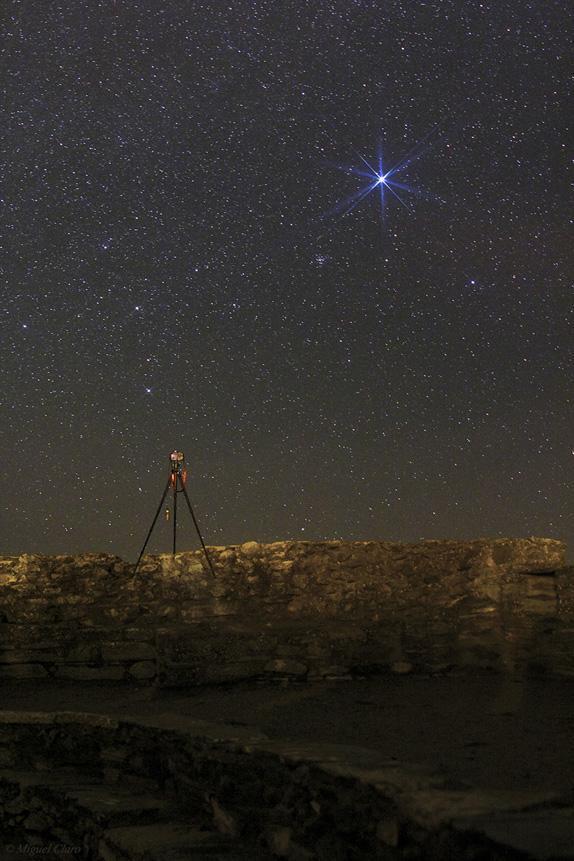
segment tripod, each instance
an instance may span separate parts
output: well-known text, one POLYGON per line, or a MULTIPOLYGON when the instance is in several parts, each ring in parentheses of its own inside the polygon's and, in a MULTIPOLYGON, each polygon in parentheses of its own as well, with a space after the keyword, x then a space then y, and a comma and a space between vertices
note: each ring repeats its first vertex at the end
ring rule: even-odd
POLYGON ((212 574, 215 573, 196 519, 185 485, 187 474, 183 452, 175 450, 170 455, 170 474, 154 518, 135 566, 134 573, 136 573, 170 488, 171 486, 173 493, 173 543, 172 552, 174 556, 176 552, 177 520, 177 508, 178 494, 183 493, 196 530, 207 562, 212 574))

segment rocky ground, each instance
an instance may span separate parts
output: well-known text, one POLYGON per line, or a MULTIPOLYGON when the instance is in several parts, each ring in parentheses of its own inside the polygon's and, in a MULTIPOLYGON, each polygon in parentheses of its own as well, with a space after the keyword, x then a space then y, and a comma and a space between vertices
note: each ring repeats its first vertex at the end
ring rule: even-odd
POLYGON ((574 791, 574 735, 571 728, 574 711, 574 681, 537 678, 510 680, 493 674, 468 676, 426 677, 411 675, 305 685, 263 687, 251 684, 229 687, 213 687, 180 691, 138 687, 21 682, 0 684, 1 709, 38 711, 67 710, 103 713, 116 717, 159 716, 184 728, 186 718, 213 721, 235 727, 255 728, 269 737, 369 747, 401 762, 415 763, 484 789, 539 790, 567 793, 574 791))

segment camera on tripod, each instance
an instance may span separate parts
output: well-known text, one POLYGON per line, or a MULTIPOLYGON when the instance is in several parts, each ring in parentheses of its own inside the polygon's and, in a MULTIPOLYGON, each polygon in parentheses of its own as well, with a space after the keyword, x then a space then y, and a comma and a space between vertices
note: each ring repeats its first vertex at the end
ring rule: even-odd
POLYGON ((174 487, 177 483, 177 477, 180 476, 182 483, 185 483, 187 479, 187 470, 183 451, 175 450, 168 455, 170 460, 172 487, 174 487))
MULTIPOLYGON (((178 494, 182 492, 201 544, 207 564, 212 574, 215 573, 195 516, 186 487, 187 473, 184 453, 179 450, 174 450, 169 454, 170 473, 156 513, 135 566, 134 573, 138 570, 139 565, 167 496, 170 487, 173 494, 173 531, 172 554, 176 555, 177 517, 177 510, 178 494)), ((165 519, 171 520, 171 511, 166 508, 165 519)))
POLYGON ((172 467, 172 470, 176 468, 180 470, 184 463, 185 458, 184 457, 184 453, 181 451, 175 450, 169 455, 172 467))

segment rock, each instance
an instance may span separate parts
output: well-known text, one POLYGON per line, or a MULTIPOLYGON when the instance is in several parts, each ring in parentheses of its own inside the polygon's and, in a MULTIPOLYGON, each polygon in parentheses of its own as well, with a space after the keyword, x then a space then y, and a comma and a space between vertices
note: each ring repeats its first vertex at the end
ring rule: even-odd
POLYGON ((308 668, 304 663, 294 660, 276 659, 267 663, 264 668, 264 672, 301 676, 306 675, 308 668))
POLYGON ((128 671, 130 676, 132 676, 137 679, 147 679, 155 677, 157 674, 157 670, 155 662, 151 661, 140 661, 130 666, 128 671))
POLYGON ((8 664, 0 666, 0 679, 4 678, 19 679, 34 679, 49 678, 49 673, 41 664, 23 664, 8 664))
POLYGON ((87 643, 77 645, 68 650, 66 656, 67 661, 71 662, 76 661, 82 663, 88 663, 97 662, 100 658, 100 651, 98 646, 87 643))
POLYGON ((33 812, 26 817, 23 823, 26 829, 29 829, 33 831, 43 831, 51 826, 51 821, 47 816, 39 812, 33 812))
POLYGON ((120 666, 91 667, 80 665, 64 665, 57 668, 57 677, 81 681, 118 681, 124 679, 124 668, 120 666))
POLYGON ((288 857, 290 848, 292 833, 292 829, 286 826, 277 828, 269 834, 268 833, 267 839, 269 847, 274 854, 280 857, 288 857))
POLYGON ((334 673, 326 672, 322 674, 323 678, 328 681, 343 681, 352 680, 353 676, 349 673, 334 673))
POLYGON ((114 827, 105 830, 99 840, 96 857, 102 861, 119 861, 119 859, 135 859, 151 861, 183 861, 183 859, 231 859, 242 856, 229 852, 229 838, 213 832, 186 825, 177 822, 163 822, 144 825, 114 827))
POLYGON ((102 646, 102 659, 105 662, 120 661, 142 661, 156 658, 156 652, 153 646, 148 643, 126 642, 120 642, 102 646))
MULTIPOLYGON (((5 747, 1 746, 0 749, 0 769, 11 768, 16 767, 20 758, 21 758, 19 752, 13 748, 5 747)), ((3 800, 0 794, 0 806, 3 800)))
POLYGON ((327 664, 324 666, 318 668, 320 672, 324 675, 334 677, 348 677, 349 671, 349 667, 344 665, 337 665, 327 664))
POLYGON ((413 664, 407 661, 396 661, 390 666, 391 671, 397 674, 406 674, 411 673, 414 669, 413 664))
POLYGON ((260 555, 261 551, 261 546, 258 542, 254 541, 249 541, 242 544, 240 548, 242 554, 248 558, 251 558, 255 556, 260 555))
POLYGON ((376 830, 377 839, 387 846, 397 847, 399 842, 399 832, 400 832, 398 820, 392 816, 379 821, 376 830))
POLYGON ((27 664, 37 662, 56 662, 62 658, 56 650, 46 650, 30 648, 31 649, 5 650, 0 651, 0 666, 14 664, 27 664))
POLYGON ((235 818, 223 808, 215 797, 210 797, 209 800, 213 814, 213 820, 216 827, 219 832, 229 836, 236 836, 238 830, 235 818))

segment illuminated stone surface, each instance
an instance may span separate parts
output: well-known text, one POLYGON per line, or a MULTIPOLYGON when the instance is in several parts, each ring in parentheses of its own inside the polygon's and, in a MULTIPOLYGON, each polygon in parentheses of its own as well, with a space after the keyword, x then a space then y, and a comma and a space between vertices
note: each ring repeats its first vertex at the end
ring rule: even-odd
POLYGON ((574 580, 571 569, 564 568, 565 545, 549 538, 460 541, 430 541, 407 545, 388 542, 281 542, 208 548, 215 574, 209 569, 201 551, 143 558, 140 570, 116 557, 99 554, 53 557, 25 556, 0 559, 0 678, 55 676, 60 678, 129 681, 157 678, 161 684, 185 686, 254 678, 337 678, 381 672, 406 673, 479 668, 507 672, 530 671, 574 675, 574 580))

